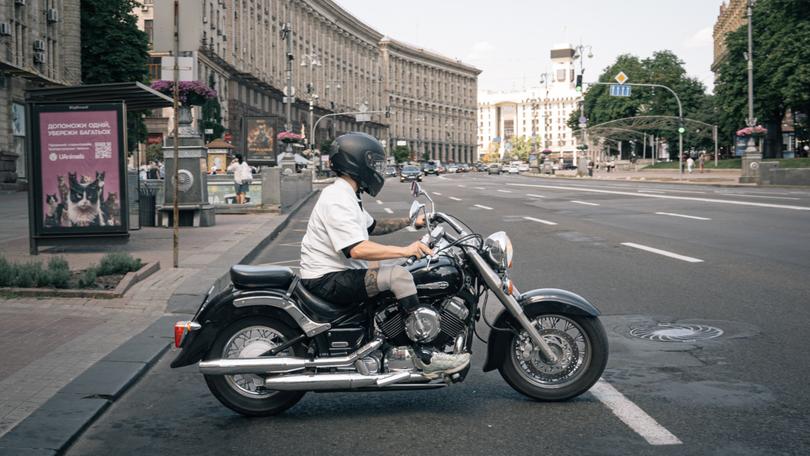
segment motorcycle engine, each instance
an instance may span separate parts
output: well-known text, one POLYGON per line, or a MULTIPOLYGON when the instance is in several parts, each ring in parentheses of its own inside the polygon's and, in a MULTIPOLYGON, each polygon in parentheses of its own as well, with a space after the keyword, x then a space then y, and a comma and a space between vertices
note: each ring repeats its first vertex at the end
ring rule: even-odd
POLYGON ((465 330, 466 326, 465 321, 470 314, 463 299, 456 297, 448 299, 436 306, 426 305, 419 308, 403 319, 402 314, 395 304, 379 313, 376 318, 379 329, 390 340, 401 345, 410 345, 411 341, 423 343, 430 343, 435 346, 442 347, 453 342, 457 336, 465 330))

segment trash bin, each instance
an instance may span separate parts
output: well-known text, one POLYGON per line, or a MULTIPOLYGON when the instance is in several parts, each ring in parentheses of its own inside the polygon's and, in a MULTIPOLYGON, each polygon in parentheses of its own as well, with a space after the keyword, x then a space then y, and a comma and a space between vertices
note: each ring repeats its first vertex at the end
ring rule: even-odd
POLYGON ((156 191, 145 186, 141 186, 139 189, 139 219, 141 227, 152 227, 156 226, 156 191))

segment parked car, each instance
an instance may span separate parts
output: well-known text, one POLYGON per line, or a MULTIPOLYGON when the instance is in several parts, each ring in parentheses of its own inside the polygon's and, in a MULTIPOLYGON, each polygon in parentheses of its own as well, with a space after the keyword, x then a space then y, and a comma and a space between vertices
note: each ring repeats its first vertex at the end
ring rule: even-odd
POLYGON ((523 163, 519 165, 518 164, 518 168, 519 172, 528 172, 530 169, 529 165, 527 163, 523 163))
POLYGON ((437 165, 437 172, 440 174, 444 174, 446 173, 446 169, 443 165, 439 165, 438 167, 437 165))
POLYGON ((458 172, 465 173, 470 172, 470 167, 468 164, 464 163, 463 163, 458 165, 458 172))
POLYGON ((394 166, 389 166, 385 168, 384 175, 386 177, 393 177, 397 176, 398 172, 396 167, 394 166))
POLYGON ((519 172, 519 170, 518 165, 513 164, 508 166, 508 173, 511 174, 518 174, 519 172))
POLYGON ((486 172, 488 169, 488 165, 484 163, 479 163, 475 165, 478 172, 486 172))
POLYGON ((421 182, 423 176, 418 166, 412 165, 406 165, 401 168, 400 174, 400 182, 412 181, 416 181, 421 182))
POLYGON ((449 164, 451 165, 448 165, 447 170, 448 173, 456 173, 458 172, 458 168, 457 165, 453 164, 449 164))
POLYGON ((493 163, 488 166, 487 171, 489 176, 490 175, 495 174, 500 175, 502 171, 501 168, 500 164, 496 163, 493 163))

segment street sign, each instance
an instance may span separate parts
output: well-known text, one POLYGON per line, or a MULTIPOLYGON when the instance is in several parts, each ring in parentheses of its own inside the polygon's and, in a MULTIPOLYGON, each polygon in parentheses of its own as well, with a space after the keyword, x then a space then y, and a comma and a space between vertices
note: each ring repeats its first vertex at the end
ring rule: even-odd
POLYGON ((616 84, 610 84, 610 96, 619 97, 631 97, 631 91, 632 87, 624 85, 616 84))
POLYGON ((630 78, 622 71, 621 71, 616 75, 615 80, 620 84, 624 84, 630 78))
POLYGON ((204 132, 207 135, 212 135, 214 132, 215 131, 211 128, 206 128, 204 132))

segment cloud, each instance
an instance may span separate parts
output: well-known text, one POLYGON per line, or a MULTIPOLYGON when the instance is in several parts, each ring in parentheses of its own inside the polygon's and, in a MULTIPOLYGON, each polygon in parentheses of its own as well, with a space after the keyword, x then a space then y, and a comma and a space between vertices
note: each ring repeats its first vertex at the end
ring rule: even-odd
POLYGON ((713 46, 713 28, 710 26, 702 29, 696 32, 686 41, 685 45, 690 48, 697 48, 708 47, 713 46))
POLYGON ((470 52, 466 57, 465 60, 479 60, 484 58, 490 54, 495 50, 495 46, 490 43, 486 41, 482 41, 474 44, 470 52))

